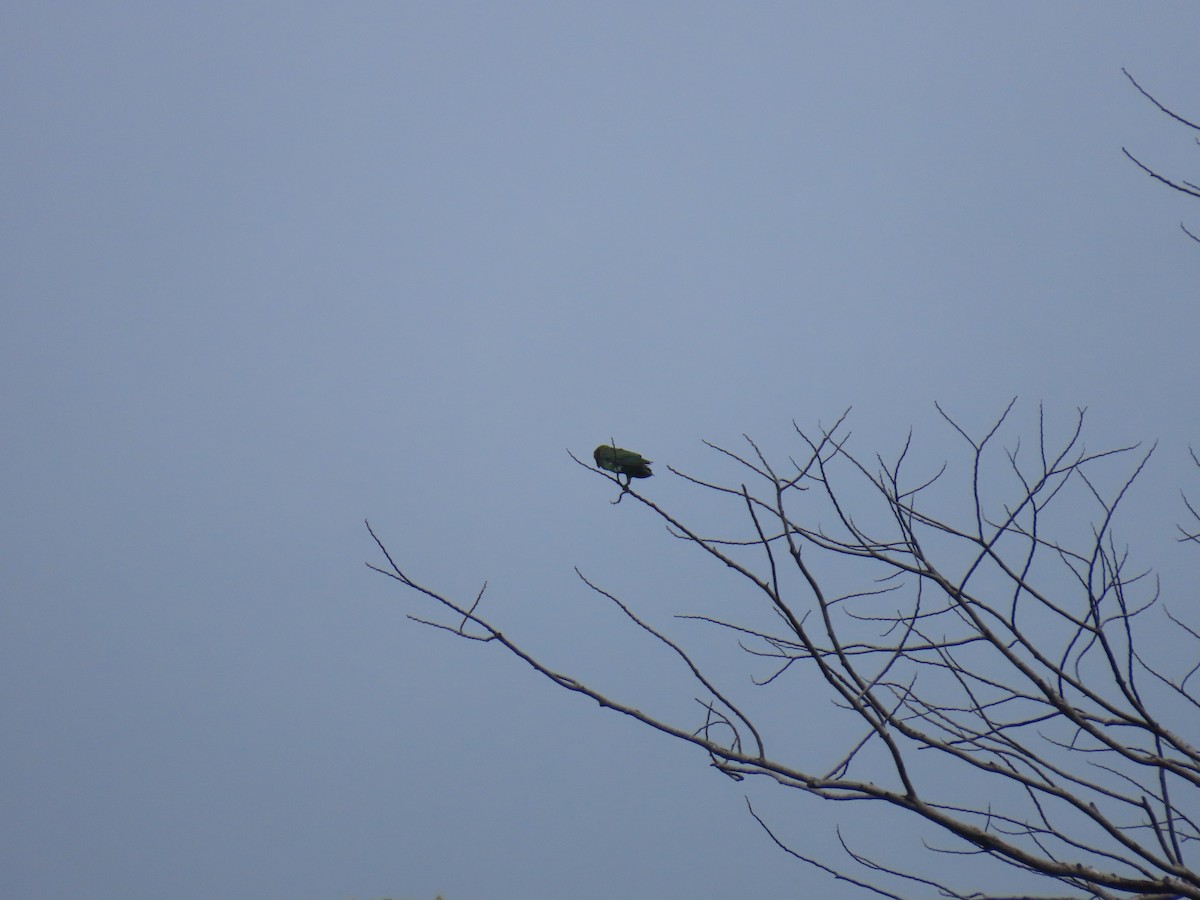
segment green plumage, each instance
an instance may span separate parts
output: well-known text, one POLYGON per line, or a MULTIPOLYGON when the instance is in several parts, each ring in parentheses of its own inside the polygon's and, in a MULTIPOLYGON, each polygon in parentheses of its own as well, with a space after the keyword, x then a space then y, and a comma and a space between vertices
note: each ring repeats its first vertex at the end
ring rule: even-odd
POLYGON ((627 482, 632 478, 650 478, 652 474, 650 467, 651 460, 646 459, 638 453, 613 446, 602 444, 594 450, 594 459, 598 467, 619 475, 626 475, 627 482))

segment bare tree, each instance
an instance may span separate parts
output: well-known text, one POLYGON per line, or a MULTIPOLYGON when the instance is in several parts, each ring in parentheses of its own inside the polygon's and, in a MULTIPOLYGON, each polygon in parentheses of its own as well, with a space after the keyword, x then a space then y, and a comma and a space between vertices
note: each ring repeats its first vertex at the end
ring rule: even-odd
MULTIPOLYGON (((371 568, 432 599, 449 618, 409 617, 471 641, 496 642, 558 685, 704 751, 712 765, 735 780, 758 775, 815 797, 882 804, 944 836, 930 852, 956 855, 955 876, 887 865, 842 843, 850 857, 837 867, 789 846, 753 809, 749 810, 776 843, 806 863, 881 896, 900 898, 906 889, 963 899, 1015 897, 1002 862, 1043 887, 1020 897, 1200 898, 1200 875, 1187 859, 1200 833, 1195 806, 1200 779, 1196 696, 1189 683, 1200 663, 1180 664, 1141 637, 1152 619, 1192 642, 1200 633, 1159 605, 1159 579, 1136 569, 1112 530, 1118 507, 1154 451, 1133 446, 1089 453, 1082 440, 1083 409, 1060 440, 1051 439, 1039 410, 1036 442, 1002 448, 1000 435, 1014 404, 980 437, 973 437, 938 406, 967 463, 912 475, 912 434, 893 460, 852 451, 844 415, 829 428, 796 432, 803 455, 775 464, 747 437, 745 453, 709 445, 747 479, 726 485, 667 468, 716 502, 727 503, 727 533, 709 537, 626 484, 620 490, 666 524, 668 532, 739 575, 746 591, 721 603, 724 615, 681 615, 676 630, 711 626, 730 636, 729 648, 745 665, 737 676, 699 661, 699 653, 581 573, 581 580, 674 656, 701 692, 701 711, 669 721, 548 666, 482 614, 484 591, 462 602, 416 582, 371 530, 387 564, 371 568), (763 716, 734 694, 768 685, 813 692, 819 684, 834 703, 830 717, 853 725, 851 738, 828 760, 806 747, 794 760, 773 755, 772 746, 795 747, 775 734, 793 724, 791 707, 763 716)), ((1200 530, 1184 528, 1181 540, 1200 543, 1200 530)), ((618 478, 575 459, 580 465, 618 485, 618 478)))
MULTIPOLYGON (((1188 181, 1170 179, 1151 168, 1132 155, 1126 148, 1122 148, 1126 156, 1151 177, 1179 192, 1195 198, 1200 198, 1200 186, 1188 181)), ((1122 71, 1135 88, 1157 108, 1174 120, 1192 129, 1200 131, 1200 125, 1177 114, 1162 104, 1139 84, 1128 71, 1123 68, 1122 71)), ((1181 229, 1194 240, 1200 242, 1200 237, 1180 222, 1181 229)), ((1200 138, 1196 138, 1196 142, 1200 146, 1200 138)))

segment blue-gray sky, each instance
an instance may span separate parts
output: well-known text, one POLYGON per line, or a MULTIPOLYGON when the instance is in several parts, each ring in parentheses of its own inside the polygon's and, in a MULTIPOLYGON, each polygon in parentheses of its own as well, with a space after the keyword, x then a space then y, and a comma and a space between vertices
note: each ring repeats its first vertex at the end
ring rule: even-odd
MULTIPOLYGON (((1142 502, 1176 504, 1197 430, 1200 250, 1176 225, 1200 226, 1200 206, 1154 183, 1120 155, 1123 144, 1163 170, 1196 179, 1195 144, 1124 81, 1122 65, 1184 115, 1200 116, 1197 4, 567 3, 128 3, 9 3, 0 15, 4 136, 0 475, 0 894, 6 897, 237 898, 433 897, 461 900, 849 896, 773 848, 743 810, 747 789, 765 798, 784 833, 809 849, 828 848, 842 810, 727 781, 699 755, 554 688, 499 652, 416 627, 404 614, 430 611, 362 567, 376 555, 360 522, 366 515, 418 578, 460 594, 489 579, 492 617, 562 668, 578 670, 633 701, 670 703, 657 662, 574 580, 573 564, 665 620, 688 607, 670 575, 694 565, 696 590, 723 588, 653 523, 568 459, 609 438, 694 472, 714 462, 700 439, 730 443, 745 431, 786 452, 791 424, 829 421, 850 404, 863 449, 895 450, 910 423, 939 451, 933 400, 982 427, 1015 395, 1064 419, 1086 404, 1095 443, 1160 439, 1142 502)), ((661 471, 644 489, 665 503, 689 503, 689 487, 661 471)))

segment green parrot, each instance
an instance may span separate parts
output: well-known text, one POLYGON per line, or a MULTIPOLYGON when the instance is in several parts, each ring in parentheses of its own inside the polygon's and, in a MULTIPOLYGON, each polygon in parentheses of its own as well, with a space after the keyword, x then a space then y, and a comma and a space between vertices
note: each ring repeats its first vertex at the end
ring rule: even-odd
POLYGON ((626 476, 626 487, 632 478, 650 478, 652 474, 650 467, 651 460, 646 459, 638 453, 609 445, 601 444, 594 450, 594 459, 598 467, 617 474, 626 476))

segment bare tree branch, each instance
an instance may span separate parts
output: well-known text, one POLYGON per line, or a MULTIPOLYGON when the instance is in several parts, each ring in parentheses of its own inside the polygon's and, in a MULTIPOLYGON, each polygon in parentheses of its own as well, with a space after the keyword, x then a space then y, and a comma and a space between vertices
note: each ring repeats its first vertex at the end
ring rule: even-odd
MULTIPOLYGON (((1040 408, 1035 442, 1001 447, 1016 401, 976 438, 939 405, 938 412, 967 449, 966 470, 935 462, 923 475, 911 432, 894 459, 860 456, 850 447, 845 415, 810 434, 794 426, 805 452, 781 468, 748 437, 749 455, 710 445, 721 459, 750 474, 750 483, 690 475, 668 466, 683 482, 727 507, 728 533, 707 537, 656 502, 576 458, 581 466, 610 480, 672 534, 739 575, 751 594, 729 598, 724 614, 677 616, 730 634, 733 651, 761 671, 738 681, 705 668, 685 644, 579 573, 581 581, 674 655, 700 691, 701 716, 656 717, 549 667, 479 614, 484 591, 462 604, 412 580, 371 530, 388 566, 369 566, 441 605, 453 621, 415 620, 475 641, 496 642, 556 684, 705 751, 713 767, 735 779, 758 776, 820 798, 881 803, 924 823, 951 843, 927 849, 969 862, 999 863, 1047 885, 1042 898, 1200 898, 1200 877, 1189 859, 1199 840, 1200 750, 1196 749, 1198 700, 1188 682, 1200 667, 1193 659, 1173 672, 1146 641, 1145 619, 1159 608, 1160 583, 1136 566, 1114 531, 1123 502, 1155 452, 1132 445, 1091 452, 1083 443, 1084 409, 1058 441, 1051 438, 1040 408), (776 755, 792 716, 768 720, 734 696, 757 685, 787 690, 797 675, 807 696, 823 685, 837 722, 856 724, 845 744, 824 760, 816 746, 789 760, 776 755)), ((868 877, 859 878, 790 847, 751 809, 772 840, 808 865, 879 896, 902 898, 878 879, 974 900, 1012 897, 1011 889, 988 890, 997 868, 959 868, 970 888, 954 887, 947 875, 903 870, 842 847, 868 877)), ((1164 610, 1157 621, 1200 644, 1200 630, 1164 610)), ((1200 544, 1200 514, 1184 499, 1195 524, 1181 530, 1182 540, 1200 544)))
MULTIPOLYGON (((1142 162, 1123 147, 1122 152, 1142 170, 1156 180, 1175 190, 1192 197, 1200 197, 1200 186, 1190 181, 1170 179, 1142 162)), ((1158 109, 1174 120, 1192 129, 1200 130, 1200 125, 1181 116, 1165 106, 1139 84, 1127 70, 1122 67, 1122 71, 1135 88, 1158 109)), ((1188 237, 1200 243, 1200 237, 1189 229, 1181 222, 1180 227, 1188 237)))
POLYGON ((1200 124, 1192 122, 1180 116, 1164 106, 1153 96, 1142 87, 1123 66, 1122 71, 1135 88, 1155 106, 1161 111, 1177 121, 1193 129, 1200 130, 1200 124))

